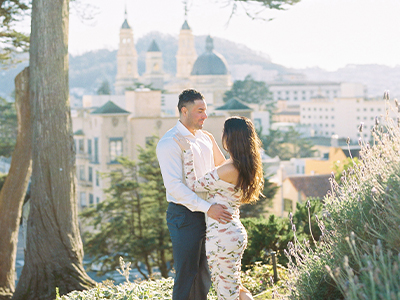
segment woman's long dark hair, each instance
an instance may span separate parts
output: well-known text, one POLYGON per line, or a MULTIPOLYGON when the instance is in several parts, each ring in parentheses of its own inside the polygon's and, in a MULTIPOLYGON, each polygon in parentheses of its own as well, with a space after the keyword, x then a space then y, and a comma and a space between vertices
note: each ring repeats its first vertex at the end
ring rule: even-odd
POLYGON ((260 197, 264 182, 262 162, 260 152, 261 142, 256 132, 253 124, 248 118, 242 117, 230 117, 225 122, 223 131, 222 142, 224 147, 230 154, 234 165, 239 172, 238 181, 235 188, 241 191, 242 195, 241 200, 242 203, 249 203, 257 201, 260 197))

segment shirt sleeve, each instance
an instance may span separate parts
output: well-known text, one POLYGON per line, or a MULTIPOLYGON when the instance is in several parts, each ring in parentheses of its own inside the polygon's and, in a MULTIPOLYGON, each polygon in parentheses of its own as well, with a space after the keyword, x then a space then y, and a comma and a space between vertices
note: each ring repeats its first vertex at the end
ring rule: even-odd
POLYGON ((168 138, 161 139, 157 146, 156 151, 164 183, 167 193, 173 197, 176 201, 176 203, 186 206, 190 211, 200 211, 206 213, 210 209, 211 204, 199 197, 183 183, 182 179, 183 175, 183 167, 181 155, 182 151, 177 143, 173 140, 172 136, 168 138))
POLYGON ((218 190, 219 189, 215 186, 215 182, 219 179, 218 174, 216 168, 205 174, 202 178, 197 178, 196 173, 194 166, 194 158, 193 151, 190 149, 183 151, 185 177, 186 183, 190 189, 194 191, 201 192, 206 192, 218 190))

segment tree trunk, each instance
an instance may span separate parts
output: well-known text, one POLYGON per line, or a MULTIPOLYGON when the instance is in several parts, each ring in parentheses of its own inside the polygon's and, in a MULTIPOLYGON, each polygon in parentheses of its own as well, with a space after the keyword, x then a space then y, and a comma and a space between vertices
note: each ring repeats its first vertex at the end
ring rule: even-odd
POLYGON ((31 173, 31 158, 32 154, 31 141, 32 136, 30 117, 29 88, 29 69, 25 68, 15 79, 15 84, 16 92, 15 101, 18 123, 18 132, 16 144, 12 157, 11 167, 3 187, 0 193, 0 226, 1 230, 0 239, 0 299, 10 299, 15 289, 15 267, 19 225, 21 217, 23 203, 29 180, 31 173))
POLYGON ((78 216, 75 183, 75 156, 69 100, 68 73, 68 46, 69 0, 32 0, 30 63, 30 95, 32 111, 32 124, 33 132, 31 200, 27 231, 27 247, 24 266, 13 299, 29 299, 54 300, 56 287, 60 289, 60 294, 65 294, 73 290, 81 290, 95 286, 94 282, 88 277, 82 265, 83 251, 78 225, 78 216))

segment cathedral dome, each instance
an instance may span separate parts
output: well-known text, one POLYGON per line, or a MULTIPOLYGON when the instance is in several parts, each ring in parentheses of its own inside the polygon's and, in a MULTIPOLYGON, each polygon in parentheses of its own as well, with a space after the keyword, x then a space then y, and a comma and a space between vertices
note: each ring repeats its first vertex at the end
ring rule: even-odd
POLYGON ((206 51, 202 55, 198 57, 193 66, 192 70, 191 75, 224 75, 228 74, 228 70, 226 62, 224 58, 221 54, 217 53, 213 50, 213 40, 209 35, 206 40, 206 51))

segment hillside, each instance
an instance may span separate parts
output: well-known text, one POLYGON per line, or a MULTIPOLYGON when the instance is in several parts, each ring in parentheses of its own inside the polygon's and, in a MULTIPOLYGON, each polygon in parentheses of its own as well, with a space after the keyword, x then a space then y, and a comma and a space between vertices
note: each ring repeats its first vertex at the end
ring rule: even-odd
MULTIPOLYGON (((370 97, 381 96, 385 89, 389 89, 393 97, 400 97, 400 66, 392 67, 380 65, 350 65, 332 72, 318 68, 298 69, 289 70, 283 66, 272 63, 266 54, 258 53, 244 45, 220 38, 214 38, 214 48, 227 59, 233 80, 243 79, 247 75, 251 73, 255 79, 269 81, 274 74, 295 73, 304 73, 309 81, 359 82, 365 84, 370 97)), ((86 53, 78 56, 70 56, 70 91, 72 95, 78 98, 85 94, 94 94, 103 81, 107 80, 113 86, 116 74, 116 50, 112 51, 103 49, 86 53)), ((151 32, 136 41, 136 47, 138 54, 138 68, 139 74, 143 74, 145 70, 145 54, 152 40, 156 40, 163 55, 163 68, 166 73, 176 74, 176 55, 178 47, 178 40, 176 36, 168 35, 157 32, 151 32)), ((28 64, 27 60, 15 67, 4 71, 0 65, 0 97, 9 98, 14 88, 14 77, 28 64)), ((195 36, 195 43, 196 50, 199 56, 204 52, 206 36, 195 36)))
MULTIPOLYGON (((107 80, 113 85, 116 74, 116 60, 117 50, 111 51, 103 50, 91 51, 78 56, 70 56, 70 86, 71 94, 78 97, 84 94, 90 94, 95 93, 102 81, 107 80)), ((214 42, 215 50, 223 55, 226 59, 230 67, 237 65, 254 65, 266 70, 276 70, 280 73, 286 72, 286 68, 282 66, 271 63, 268 58, 252 50, 245 46, 220 38, 214 38, 214 42)), ((176 74, 176 55, 178 48, 178 41, 177 37, 156 32, 152 32, 137 40, 136 47, 138 54, 138 68, 139 74, 143 74, 145 70, 145 55, 148 48, 154 38, 163 54, 163 68, 165 72, 172 74, 176 74)), ((15 77, 28 63, 26 60, 15 68, 0 72, 0 97, 8 97, 15 87, 13 81, 15 77)), ((195 36, 195 45, 198 55, 203 54, 205 47, 205 40, 206 36, 195 36)))
POLYGON ((323 81, 346 82, 355 82, 362 83, 367 86, 368 96, 375 97, 377 96, 382 97, 384 90, 390 90, 391 98, 400 97, 400 65, 393 67, 382 65, 370 64, 368 65, 348 65, 335 71, 327 71, 320 68, 312 68, 291 70, 294 72, 306 74, 308 80, 313 81, 323 81))

